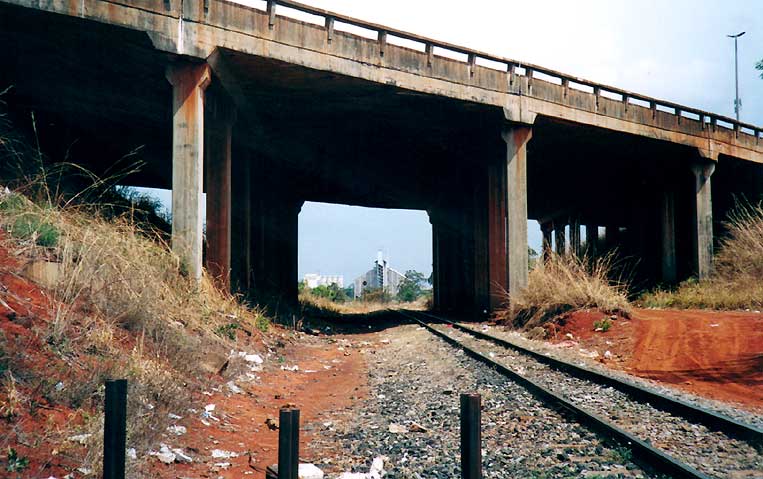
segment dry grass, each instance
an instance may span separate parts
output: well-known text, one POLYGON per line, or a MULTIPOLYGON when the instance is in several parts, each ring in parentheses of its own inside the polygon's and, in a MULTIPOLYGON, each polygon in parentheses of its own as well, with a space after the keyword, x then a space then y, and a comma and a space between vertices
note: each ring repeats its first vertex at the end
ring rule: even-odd
MULTIPOLYGON (((51 349, 65 362, 73 356, 93 359, 81 362, 78 379, 59 392, 47 387, 49 399, 76 409, 102 406, 104 379, 127 378, 130 384, 128 445, 137 449, 140 455, 150 447, 167 424, 167 412, 182 414, 188 408, 192 386, 206 373, 215 372, 225 361, 240 335, 257 335, 267 321, 260 312, 247 309, 232 296, 219 290, 205 276, 200 285, 184 274, 179 261, 157 235, 124 218, 106 220, 92 213, 92 209, 43 207, 33 203, 19 194, 0 198, 0 226, 14 239, 6 241, 17 256, 32 261, 47 260, 59 263, 59 278, 49 290, 53 300, 48 326, 40 334, 51 349), (39 224, 56 231, 55 243, 40 245, 39 224), (19 218, 32 227, 18 235, 19 218)), ((77 432, 92 432, 85 464, 97 473, 100 466, 102 415, 88 413, 89 421, 77 432)))
POLYGON ((707 309, 728 310, 763 309, 763 205, 745 205, 739 204, 730 215, 727 223, 728 235, 721 240, 720 247, 714 259, 714 271, 709 279, 702 281, 690 280, 683 283, 674 291, 660 290, 645 294, 640 300, 643 305, 649 307, 699 308, 707 309))
POLYGON ((562 255, 552 254, 545 263, 540 262, 530 271, 528 287, 514 295, 507 295, 506 299, 509 307, 497 313, 497 320, 519 327, 534 327, 563 313, 574 310, 596 308, 611 313, 630 314, 630 305, 627 298, 627 286, 624 282, 611 279, 613 256, 609 255, 592 261, 570 255, 562 255))
POLYGON ((300 292, 299 300, 305 314, 321 315, 356 314, 366 314, 391 309, 404 309, 427 310, 427 299, 423 297, 414 302, 400 302, 396 301, 384 302, 377 302, 357 300, 340 303, 334 302, 326 298, 316 296, 307 291, 300 292))

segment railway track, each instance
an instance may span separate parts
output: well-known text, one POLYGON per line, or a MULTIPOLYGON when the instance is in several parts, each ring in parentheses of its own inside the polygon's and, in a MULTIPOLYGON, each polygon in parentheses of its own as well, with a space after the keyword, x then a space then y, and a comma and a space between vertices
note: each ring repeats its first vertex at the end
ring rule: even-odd
POLYGON ((665 397, 642 386, 612 377, 532 351, 510 342, 427 313, 413 312, 399 312, 450 344, 461 349, 470 356, 490 366, 519 384, 545 403, 560 409, 610 442, 630 448, 634 462, 675 478, 709 478, 716 477, 763 478, 763 456, 760 451, 763 444, 763 430, 680 400, 665 397))

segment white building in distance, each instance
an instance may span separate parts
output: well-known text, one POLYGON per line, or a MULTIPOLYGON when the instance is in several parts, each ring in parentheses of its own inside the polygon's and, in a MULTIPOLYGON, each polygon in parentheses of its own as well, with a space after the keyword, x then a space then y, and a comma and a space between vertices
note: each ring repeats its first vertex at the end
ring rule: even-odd
POLYGON ((335 284, 341 288, 345 287, 344 286, 344 279, 343 275, 325 275, 308 273, 304 275, 304 281, 307 288, 311 289, 315 288, 319 286, 328 286, 332 284, 335 284))
POLYGON ((361 276, 354 280, 354 296, 356 299, 362 297, 363 290, 368 288, 377 289, 381 289, 391 296, 397 295, 400 284, 405 277, 404 274, 389 267, 386 260, 384 260, 382 252, 379 251, 373 268, 361 276))

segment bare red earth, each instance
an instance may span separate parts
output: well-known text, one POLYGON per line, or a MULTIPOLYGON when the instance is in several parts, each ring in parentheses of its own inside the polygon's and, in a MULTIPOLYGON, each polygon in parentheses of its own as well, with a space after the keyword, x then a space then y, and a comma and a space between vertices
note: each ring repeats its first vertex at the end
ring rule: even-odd
POLYGON ((749 409, 763 410, 763 314, 743 312, 726 312, 687 310, 656 310, 636 309, 631 320, 617 319, 608 332, 595 332, 593 322, 609 316, 597 311, 579 311, 567 316, 555 332, 555 342, 566 340, 565 334, 570 332, 583 348, 602 353, 608 350, 613 354, 612 360, 601 361, 635 375, 659 381, 705 397, 733 403, 749 409))
MULTIPOLYGON (((346 353, 323 341, 307 343, 292 349, 283 363, 290 366, 299 365, 299 371, 281 370, 279 366, 270 367, 260 374, 261 380, 257 385, 242 386, 246 393, 233 395, 220 393, 203 398, 206 403, 215 404, 215 414, 224 417, 227 424, 213 423, 206 427, 197 416, 179 422, 187 427, 189 433, 172 444, 181 446, 203 461, 188 465, 154 463, 152 471, 156 478, 199 477, 213 477, 236 478, 247 477, 264 478, 266 466, 277 463, 278 431, 270 429, 264 422, 269 418, 278 419, 279 409, 287 404, 300 408, 300 459, 309 462, 320 460, 309 447, 312 434, 305 430, 321 429, 320 423, 334 411, 349 407, 366 395, 366 367, 362 356, 355 350, 346 353), (250 453, 230 459, 209 459, 212 449, 250 453), (231 463, 227 468, 215 468, 214 463, 231 463), (324 369, 328 362, 332 369, 324 369)), ((370 338, 354 336, 352 342, 370 338)))
MULTIPOLYGON (((215 415, 223 420, 205 426, 198 415, 176 411, 185 418, 178 423, 187 427, 187 434, 179 437, 167 436, 164 441, 194 457, 194 465, 163 464, 154 458, 149 459, 149 477, 172 479, 179 477, 246 477, 263 478, 266 466, 277 462, 277 432, 264 425, 267 418, 278 418, 279 408, 290 403, 301 409, 301 458, 309 461, 321 459, 310 449, 311 429, 319 430, 324 416, 350 406, 366 394, 366 365, 358 349, 347 347, 340 349, 325 338, 304 338, 294 341, 281 330, 274 330, 271 337, 281 336, 286 344, 266 361, 257 383, 239 384, 245 393, 229 394, 220 375, 198 378, 198 384, 205 384, 211 395, 197 391, 193 399, 196 408, 203 411, 205 404, 216 404, 215 415), (213 448, 246 454, 230 459, 211 459, 213 448), (282 365, 299 366, 299 371, 281 370, 282 365), (218 469, 213 466, 218 462, 230 462, 230 466, 218 469)), ((12 418, 0 418, 0 469, 5 470, 5 457, 8 446, 14 448, 19 456, 30 460, 21 477, 62 477, 80 465, 86 448, 67 439, 83 420, 82 413, 93 414, 99 405, 86 402, 79 411, 46 402, 44 392, 25 386, 37 379, 74 384, 97 371, 104 358, 79 354, 72 357, 54 353, 45 342, 45 334, 53 318, 56 304, 52 295, 18 274, 23 265, 4 246, 0 233, 0 358, 16 378, 16 389, 21 399, 12 418)), ((128 355, 137 339, 128 332, 116 328, 114 342, 128 355)), ((0 404, 8 401, 8 391, 0 378, 0 404)), ((373 341, 373 335, 355 335, 349 338, 353 343, 364 340, 373 341)), ((248 349, 250 339, 244 339, 239 348, 248 349)))

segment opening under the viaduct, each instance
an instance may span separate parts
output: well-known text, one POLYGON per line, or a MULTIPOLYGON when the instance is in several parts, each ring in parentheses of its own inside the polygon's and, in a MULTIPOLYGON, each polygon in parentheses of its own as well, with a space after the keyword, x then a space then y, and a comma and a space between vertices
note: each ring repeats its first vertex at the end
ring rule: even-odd
POLYGON ((363 289, 366 294, 382 288, 386 298, 395 299, 401 277, 411 270, 421 273, 424 278, 431 278, 433 266, 432 255, 432 228, 426 211, 418 210, 373 208, 314 202, 305 202, 299 214, 298 276, 297 281, 303 281, 308 288, 340 282, 343 288, 352 288, 352 294, 347 290, 350 299, 363 297, 363 289))

